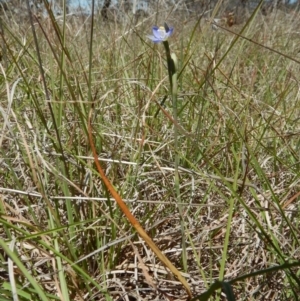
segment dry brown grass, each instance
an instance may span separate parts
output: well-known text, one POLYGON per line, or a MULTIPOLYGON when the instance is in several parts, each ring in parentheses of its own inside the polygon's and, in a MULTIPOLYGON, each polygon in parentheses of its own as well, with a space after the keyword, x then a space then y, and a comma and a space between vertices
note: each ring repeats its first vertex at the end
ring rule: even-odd
MULTIPOLYGON (((197 18, 181 22, 168 12, 151 16, 143 23, 123 25, 95 23, 93 55, 89 66, 90 23, 74 20, 66 28, 64 62, 62 48, 56 32, 50 27, 51 19, 45 28, 46 35, 36 26, 47 86, 52 98, 46 99, 30 28, 20 33, 17 28, 4 28, 4 43, 7 55, 3 64, 1 85, 0 184, 0 246, 0 293, 2 300, 11 300, 13 283, 9 276, 14 276, 16 287, 26 295, 19 294, 19 300, 42 300, 41 296, 28 277, 29 273, 50 300, 185 300, 187 296, 181 285, 162 265, 145 244, 134 232, 106 191, 95 170, 87 136, 87 115, 92 101, 96 109, 93 124, 96 145, 106 174, 159 247, 188 280, 195 297, 206 291, 215 280, 233 280, 239 276, 290 262, 299 262, 299 154, 299 59, 298 15, 275 12, 265 18, 258 18, 240 34, 257 43, 241 39, 226 53, 236 36, 225 28, 214 31, 206 21, 196 25, 197 18), (180 126, 184 129, 180 134, 180 149, 173 149, 173 123, 161 112, 154 118, 158 103, 168 93, 167 74, 162 46, 155 47, 145 38, 156 18, 162 20, 167 17, 175 28, 175 33, 170 42, 171 50, 177 54, 184 69, 179 80, 178 110, 180 126), (183 215, 179 214, 174 182, 174 155, 180 156, 180 190, 183 215), (5 249, 16 237, 14 249, 21 264, 5 249), (187 271, 182 271, 182 252, 187 254, 187 271), (182 235, 186 236, 186 249, 182 248, 182 235), (9 258, 13 258, 14 266, 9 270, 9 258), (183 234, 180 224, 182 219, 186 228, 183 234), (54 122, 58 127, 59 139, 54 128, 54 122), (129 240, 137 247, 133 249, 129 240)), ((232 284, 236 300, 296 300, 299 293, 298 268, 294 267, 249 278, 232 284)), ((224 294, 216 290, 209 300, 224 300, 224 294)), ((229 29, 241 33, 242 24, 229 29)), ((167 102, 165 109, 172 116, 171 105, 167 102)))

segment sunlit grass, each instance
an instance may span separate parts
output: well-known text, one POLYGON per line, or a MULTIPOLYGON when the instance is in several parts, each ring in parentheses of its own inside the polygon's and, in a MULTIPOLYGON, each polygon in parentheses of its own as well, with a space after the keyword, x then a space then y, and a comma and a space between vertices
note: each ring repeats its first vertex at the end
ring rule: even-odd
POLYGON ((1 85, 0 182, 0 245, 0 292, 2 300, 11 300, 15 288, 20 300, 114 300, 128 295, 137 299, 152 296, 166 301, 166 292, 180 299, 187 298, 180 283, 169 274, 123 216, 98 176, 88 139, 88 113, 93 106, 93 135, 100 161, 109 179, 154 241, 177 268, 183 271, 195 298, 208 290, 201 300, 221 300, 221 285, 215 280, 228 281, 222 289, 228 290, 232 287, 236 300, 297 300, 300 291, 299 274, 299 219, 298 196, 299 168, 299 66, 300 58, 296 35, 298 23, 280 11, 264 18, 255 11, 252 21, 226 29, 212 30, 210 25, 202 19, 191 18, 182 22, 170 14, 167 22, 176 29, 169 41, 171 50, 179 58, 177 116, 174 121, 174 108, 170 98, 167 65, 162 45, 155 45, 146 38, 157 19, 164 23, 164 12, 150 16, 142 22, 114 23, 105 24, 95 16, 91 48, 91 20, 75 19, 64 21, 60 19, 35 20, 36 45, 30 23, 25 24, 22 30, 8 20, 3 20, 1 85), (178 159, 179 191, 174 180, 175 166, 178 159), (158 290, 153 289, 147 276, 155 280, 158 290), (186 247, 182 247, 182 230, 186 236, 186 247), (174 145, 174 127, 178 142, 174 145), (165 99, 164 108, 158 106, 165 99), (234 34, 241 33, 247 40, 234 34))

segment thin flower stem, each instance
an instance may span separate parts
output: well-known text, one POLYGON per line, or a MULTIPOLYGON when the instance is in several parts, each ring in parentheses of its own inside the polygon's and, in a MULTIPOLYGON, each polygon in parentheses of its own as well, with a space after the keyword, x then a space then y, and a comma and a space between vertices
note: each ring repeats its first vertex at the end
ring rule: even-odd
MULTIPOLYGON (((171 59, 171 55, 168 41, 164 41, 163 44, 165 48, 167 59, 168 70, 169 78, 171 89, 172 92, 173 89, 173 83, 172 78, 173 76, 176 72, 175 64, 172 58, 171 59)), ((170 93, 174 94, 173 93, 173 92, 170 93)))
MULTIPOLYGON (((178 134, 178 130, 176 126, 174 126, 174 138, 175 160, 175 174, 175 182, 176 196, 178 208, 180 216, 181 231, 182 239, 182 260, 183 268, 186 273, 187 269, 187 265, 186 248, 186 239, 183 214, 183 209, 181 203, 180 187, 179 174, 179 156, 178 152, 179 148, 178 134)), ((177 116, 177 73, 175 72, 172 77, 172 93, 173 113, 173 117, 177 124, 178 123, 177 116)))
MULTIPOLYGON (((185 231, 183 216, 183 210, 181 204, 180 188, 179 173, 179 156, 178 151, 179 147, 178 136, 178 131, 176 126, 174 124, 174 138, 175 160, 174 164, 175 166, 175 171, 174 180, 175 184, 176 196, 181 223, 182 247, 182 263, 184 271, 187 271, 186 242, 185 231)), ((167 59, 168 71, 170 83, 173 109, 173 118, 176 123, 178 123, 177 118, 177 73, 176 62, 177 60, 174 54, 174 59, 172 58, 173 54, 171 56, 168 40, 163 42, 165 48, 167 59)))

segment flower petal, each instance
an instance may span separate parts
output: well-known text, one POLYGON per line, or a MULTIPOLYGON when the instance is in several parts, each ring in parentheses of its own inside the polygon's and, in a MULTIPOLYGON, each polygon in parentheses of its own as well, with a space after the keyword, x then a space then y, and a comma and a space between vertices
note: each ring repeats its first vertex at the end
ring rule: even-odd
POLYGON ((165 39, 166 35, 165 29, 161 27, 157 28, 153 28, 153 35, 157 38, 162 40, 165 39))
POLYGON ((170 29, 165 23, 165 26, 157 27, 159 26, 153 26, 152 29, 153 35, 147 37, 150 39, 155 43, 158 43, 166 41, 172 34, 173 32, 173 28, 171 27, 170 29))
POLYGON ((159 43, 163 41, 161 39, 151 35, 146 36, 153 42, 155 43, 159 43))
POLYGON ((172 35, 174 28, 172 27, 168 29, 170 30, 167 32, 168 36, 168 37, 172 35))

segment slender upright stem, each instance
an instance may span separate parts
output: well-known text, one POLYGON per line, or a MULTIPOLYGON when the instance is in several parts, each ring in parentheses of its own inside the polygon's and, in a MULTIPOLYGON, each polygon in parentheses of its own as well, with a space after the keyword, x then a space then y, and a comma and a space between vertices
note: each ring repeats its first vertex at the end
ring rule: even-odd
MULTIPOLYGON (((185 229, 184 225, 183 214, 183 210, 181 204, 180 188, 179 173, 178 169, 179 165, 179 156, 178 151, 179 147, 177 126, 174 126, 174 138, 175 160, 175 177, 174 181, 175 181, 176 196, 178 208, 180 216, 181 223, 182 241, 182 260, 183 268, 186 272, 187 268, 186 245, 185 229)), ((173 107, 173 117, 176 123, 178 123, 177 120, 177 71, 175 59, 177 62, 176 55, 171 55, 168 40, 163 42, 165 48, 167 59, 168 71, 171 90, 172 103, 173 107)))
POLYGON ((168 41, 164 41, 163 44, 165 48, 167 59, 168 70, 169 78, 171 88, 171 92, 173 96, 173 82, 172 78, 175 73, 176 73, 176 69, 175 64, 172 58, 171 59, 171 55, 168 41))

